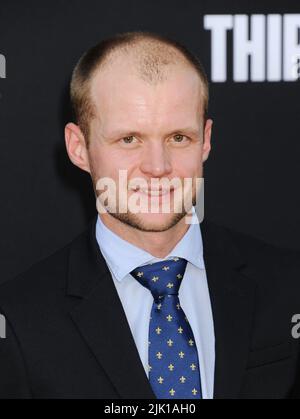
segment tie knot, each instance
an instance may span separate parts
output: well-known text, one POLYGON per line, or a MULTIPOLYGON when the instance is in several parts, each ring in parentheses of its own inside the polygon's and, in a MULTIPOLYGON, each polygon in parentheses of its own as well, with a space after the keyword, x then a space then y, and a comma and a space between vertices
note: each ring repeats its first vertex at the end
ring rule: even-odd
POLYGON ((156 302, 157 301, 167 295, 178 295, 179 290, 185 271, 187 262, 184 258, 174 257, 172 259, 158 262, 139 267, 131 271, 131 275, 142 285, 150 290, 156 302))

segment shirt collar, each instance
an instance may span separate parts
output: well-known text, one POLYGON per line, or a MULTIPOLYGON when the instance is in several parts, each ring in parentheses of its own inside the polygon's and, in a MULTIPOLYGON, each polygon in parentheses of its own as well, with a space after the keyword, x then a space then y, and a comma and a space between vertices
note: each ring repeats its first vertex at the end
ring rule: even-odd
POLYGON ((193 206, 193 217, 194 223, 191 223, 185 234, 169 254, 165 258, 161 259, 153 256, 153 255, 121 238, 107 227, 98 214, 96 226, 96 238, 101 251, 107 263, 110 270, 114 275, 118 281, 122 281, 132 270, 147 263, 160 261, 169 259, 173 257, 180 257, 185 259, 200 269, 204 269, 203 250, 203 245, 200 227, 196 213, 193 206))

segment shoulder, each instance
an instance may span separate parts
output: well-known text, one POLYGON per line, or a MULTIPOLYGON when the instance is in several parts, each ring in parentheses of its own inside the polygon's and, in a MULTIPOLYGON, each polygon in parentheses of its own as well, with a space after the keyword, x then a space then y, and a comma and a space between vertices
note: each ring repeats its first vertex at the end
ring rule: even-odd
POLYGON ((67 279, 71 249, 78 243, 83 243, 89 231, 85 230, 64 246, 45 258, 37 262, 22 273, 0 285, 0 313, 9 315, 11 312, 14 315, 22 317, 23 313, 28 312, 35 311, 37 315, 49 306, 55 306, 63 299, 66 293, 67 279))
MULTIPOLYGON (((203 224, 203 237, 206 242, 210 241, 209 246, 218 248, 217 253, 223 257, 210 258, 217 263, 221 261, 218 267, 219 274, 218 281, 222 282, 224 279, 222 275, 223 264, 228 260, 240 261, 236 266, 238 274, 232 272, 232 276, 243 283, 247 289, 252 289, 255 296, 255 317, 257 321, 257 328, 260 332, 263 342, 268 325, 273 322, 289 333, 291 321, 295 313, 300 313, 300 251, 277 246, 255 237, 205 220, 203 224)), ((235 282, 236 286, 240 285, 235 282)))
POLYGON ((221 251, 229 253, 237 252, 242 260, 252 269, 266 273, 270 276, 271 273, 280 273, 285 272, 286 274, 290 273, 293 277, 297 276, 299 279, 300 269, 300 250, 278 246, 248 234, 238 231, 229 227, 221 225, 209 220, 205 220, 201 226, 202 234, 210 237, 208 245, 217 247, 221 251))
POLYGON ((239 247, 243 252, 256 254, 255 253, 260 254, 261 250, 262 252, 267 253, 295 256, 300 255, 300 250, 295 249, 288 247, 284 247, 276 245, 247 233, 242 232, 224 225, 222 225, 211 220, 205 219, 201 225, 201 230, 203 230, 210 235, 215 236, 215 240, 223 240, 223 239, 232 241, 232 243, 239 247))

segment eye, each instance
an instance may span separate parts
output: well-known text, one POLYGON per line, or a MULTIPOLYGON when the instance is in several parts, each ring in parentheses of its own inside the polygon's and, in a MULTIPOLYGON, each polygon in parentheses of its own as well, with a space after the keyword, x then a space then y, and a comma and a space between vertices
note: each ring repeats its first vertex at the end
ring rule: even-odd
POLYGON ((188 141, 188 139, 185 135, 179 134, 177 134, 172 137, 172 139, 173 139, 175 143, 180 144, 184 143, 188 141))
POLYGON ((124 137, 121 140, 122 142, 126 144, 130 144, 134 143, 134 139, 135 141, 136 139, 137 138, 132 135, 124 137))

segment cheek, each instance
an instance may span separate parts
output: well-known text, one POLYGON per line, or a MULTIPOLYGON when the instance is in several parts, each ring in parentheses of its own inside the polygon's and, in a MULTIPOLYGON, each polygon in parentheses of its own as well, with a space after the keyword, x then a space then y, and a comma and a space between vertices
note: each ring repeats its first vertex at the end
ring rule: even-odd
POLYGON ((97 174, 101 174, 102 176, 106 176, 110 173, 110 168, 113 167, 114 163, 114 157, 113 155, 107 147, 99 145, 95 145, 95 147, 90 147, 89 157, 94 170, 97 174))
POLYGON ((90 159, 94 175, 98 178, 103 177, 109 177, 113 179, 118 180, 120 170, 127 170, 128 176, 131 172, 138 164, 140 158, 132 153, 120 153, 120 151, 113 150, 112 148, 107 148, 103 147, 103 148, 93 151, 90 159))
POLYGON ((91 166, 94 176, 96 175, 98 177, 106 176, 107 169, 106 165, 107 159, 103 158, 103 156, 99 153, 92 153, 90 157, 90 162, 91 166))
POLYGON ((200 153, 195 153, 184 155, 177 156, 173 161, 173 168, 177 175, 181 177, 188 177, 201 176, 202 172, 202 168, 201 157, 200 153))

